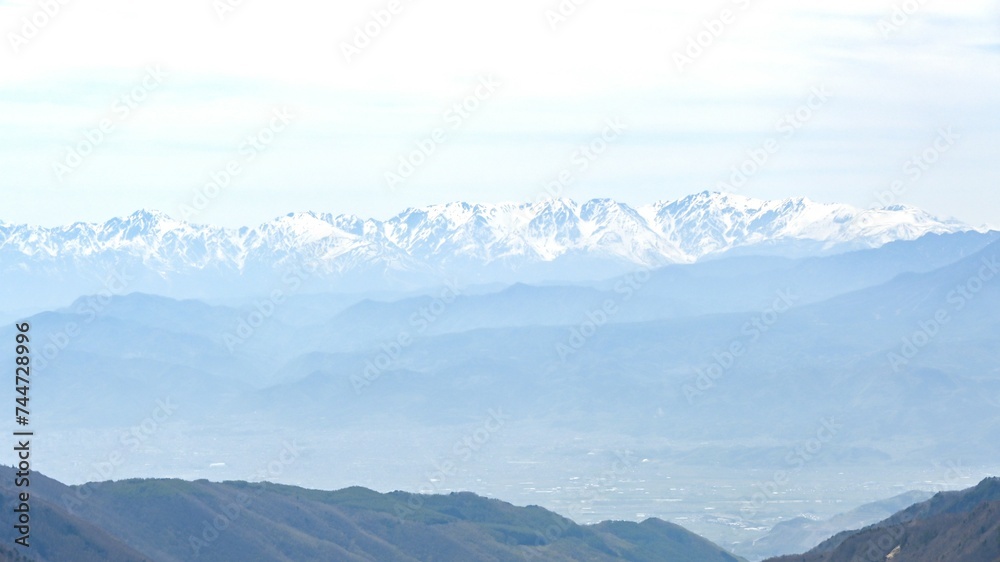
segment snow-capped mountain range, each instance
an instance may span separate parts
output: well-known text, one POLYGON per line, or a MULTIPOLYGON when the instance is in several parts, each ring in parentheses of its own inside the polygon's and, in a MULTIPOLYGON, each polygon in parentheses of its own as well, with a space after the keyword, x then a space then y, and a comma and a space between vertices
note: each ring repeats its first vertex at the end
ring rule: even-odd
POLYGON ((141 211, 100 224, 79 223, 64 227, 48 228, 0 223, 0 273, 10 281, 24 280, 30 288, 42 276, 53 283, 82 275, 94 281, 115 268, 131 268, 143 279, 138 290, 153 282, 163 292, 204 294, 203 284, 232 278, 255 279, 261 289, 283 271, 302 265, 316 265, 318 275, 343 289, 420 285, 448 275, 460 275, 470 282, 525 280, 533 276, 567 280, 587 272, 594 277, 633 267, 688 263, 723 253, 817 254, 880 246, 892 241, 916 239, 926 234, 975 230, 959 221, 938 219, 916 208, 899 206, 867 211, 840 204, 823 204, 800 198, 768 202, 737 195, 704 192, 675 201, 665 201, 635 208, 606 198, 579 203, 564 199, 525 204, 479 205, 456 203, 409 209, 385 221, 342 215, 308 213, 288 214, 255 228, 228 229, 182 222, 159 212, 141 211))

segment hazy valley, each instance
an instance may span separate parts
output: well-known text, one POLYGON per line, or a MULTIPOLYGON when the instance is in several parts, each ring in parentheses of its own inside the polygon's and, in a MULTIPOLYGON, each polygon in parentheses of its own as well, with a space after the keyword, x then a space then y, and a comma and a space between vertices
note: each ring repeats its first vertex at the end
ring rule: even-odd
MULTIPOLYGON (((756 544, 777 523, 803 516, 819 521, 909 491, 964 488, 997 471, 1000 376, 994 352, 1000 342, 999 233, 968 230, 918 235, 884 243, 852 241, 801 257, 802 241, 765 245, 762 256, 728 255, 660 267, 619 261, 617 275, 570 275, 562 280, 470 283, 446 274, 422 289, 342 292, 328 276, 303 274, 300 263, 272 266, 256 296, 227 295, 202 278, 199 291, 213 296, 191 301, 151 293, 125 253, 89 252, 57 273, 65 287, 81 287, 101 259, 112 284, 60 307, 30 315, 37 355, 33 405, 38 411, 37 464, 43 472, 69 484, 142 477, 278 482, 328 490, 357 486, 428 493, 469 491, 523 505, 538 504, 581 523, 659 517, 684 526, 748 558, 786 551, 795 540, 770 533, 771 552, 756 544)), ((6 270, 26 279, 57 274, 49 260, 25 252, 30 268, 7 261, 6 270)), ((194 275, 165 267, 157 277, 182 292, 194 275)), ((197 275, 233 275, 206 264, 197 275)), ((143 240, 147 233, 138 226, 125 240, 143 240)), ((148 253, 143 268, 162 267, 148 253)))

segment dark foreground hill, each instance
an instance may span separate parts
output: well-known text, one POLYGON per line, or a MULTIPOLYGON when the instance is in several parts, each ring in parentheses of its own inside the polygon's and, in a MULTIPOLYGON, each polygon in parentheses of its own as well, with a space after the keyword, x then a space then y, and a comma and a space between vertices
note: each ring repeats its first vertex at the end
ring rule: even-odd
POLYGON ((939 493, 929 500, 906 509, 884 521, 861 530, 844 532, 830 539, 804 555, 775 558, 769 562, 880 562, 888 560, 892 562, 995 562, 1000 559, 1000 478, 989 478, 973 488, 959 492, 939 493))
POLYGON ((817 546, 826 540, 845 530, 862 528, 885 519, 901 510, 931 498, 933 494, 929 492, 912 491, 890 498, 866 504, 827 519, 817 519, 805 517, 798 517, 776 524, 765 536, 753 539, 751 543, 734 550, 753 559, 760 559, 792 553, 805 552, 817 546))
MULTIPOLYGON (((330 561, 357 562, 509 562, 526 561, 567 562, 738 562, 743 560, 674 524, 652 519, 640 523, 610 522, 583 527, 539 507, 520 507, 466 493, 443 496, 422 496, 398 492, 383 494, 361 488, 327 492, 270 484, 190 482, 174 480, 135 480, 70 487, 36 474, 31 481, 31 549, 13 548, 13 526, 2 524, 0 560, 31 560, 40 562, 225 561, 285 562, 330 561)), ((12 513, 14 499, 9 468, 0 469, 3 513, 12 513)))

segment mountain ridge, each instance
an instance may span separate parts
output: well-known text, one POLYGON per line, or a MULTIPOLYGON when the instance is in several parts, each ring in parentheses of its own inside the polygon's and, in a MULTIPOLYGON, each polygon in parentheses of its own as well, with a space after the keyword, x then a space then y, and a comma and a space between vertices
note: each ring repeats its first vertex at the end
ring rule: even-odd
POLYGON ((563 198, 528 203, 474 204, 459 202, 408 209, 386 220, 312 212, 290 213, 255 227, 225 228, 184 222, 159 211, 138 211, 100 223, 76 223, 56 228, 0 223, 0 278, 15 292, 33 295, 27 299, 0 298, 0 310, 21 312, 58 305, 109 286, 108 275, 131 277, 127 289, 181 298, 212 298, 269 294, 277 287, 298 291, 309 283, 340 292, 418 290, 454 280, 464 284, 599 280, 632 271, 695 262, 733 254, 803 257, 880 247, 890 242, 913 240, 926 235, 978 232, 976 228, 951 219, 940 219, 910 206, 863 210, 840 204, 816 203, 804 198, 767 201, 738 195, 704 192, 680 199, 635 207, 605 198, 579 203, 563 198))
POLYGON ((859 530, 841 532, 803 555, 772 558, 765 562, 846 562, 854 560, 892 560, 898 562, 926 562, 945 559, 956 562, 993 562, 1000 554, 1000 478, 993 477, 982 480, 977 486, 959 491, 939 492, 930 499, 907 508, 882 521, 859 530))
MULTIPOLYGON (((204 480, 133 479, 68 486, 36 473, 33 477, 32 498, 54 524, 37 526, 32 536, 31 559, 41 562, 139 561, 170 562, 193 559, 222 562, 234 560, 285 561, 338 560, 357 562, 485 561, 510 562, 531 560, 609 562, 620 560, 651 562, 667 559, 694 562, 746 562, 714 544, 672 523, 649 518, 641 523, 613 522, 584 526, 537 506, 521 507, 465 492, 446 495, 420 495, 397 491, 383 494, 359 486, 330 492, 261 482, 230 481, 214 483, 204 480)), ((0 499, 6 505, 16 501, 12 486, 0 483, 0 499)), ((0 472, 9 476, 15 468, 3 466, 0 472)), ((14 529, 5 529, 0 534, 9 539, 14 529)), ((8 559, 0 550, 0 560, 8 559)))
MULTIPOLYGON (((331 252, 360 250, 367 244, 380 243, 384 250, 431 262, 461 256, 487 263, 513 257, 538 258, 546 262, 573 251, 594 252, 644 265, 687 263, 735 248, 788 239, 822 241, 829 249, 843 244, 876 247, 895 240, 913 239, 925 234, 981 230, 952 219, 939 219, 916 208, 896 205, 890 208, 863 210, 846 205, 817 203, 805 198, 766 201, 732 194, 703 192, 675 201, 662 201, 637 207, 607 199, 592 199, 581 204, 568 199, 555 199, 526 204, 505 203, 488 205, 459 202, 408 209, 384 221, 352 215, 310 212, 288 213, 255 227, 226 228, 181 221, 157 210, 141 210, 100 223, 79 222, 59 227, 37 227, 0 221, 0 250, 15 250, 34 257, 55 257, 54 248, 79 257, 116 249, 138 250, 136 243, 159 234, 163 248, 154 248, 160 256, 183 240, 212 243, 202 248, 243 268, 259 250, 289 251, 327 240, 317 259, 329 258, 331 252), (456 247, 474 241, 474 246, 456 247)), ((201 265, 196 259, 187 265, 201 265)))

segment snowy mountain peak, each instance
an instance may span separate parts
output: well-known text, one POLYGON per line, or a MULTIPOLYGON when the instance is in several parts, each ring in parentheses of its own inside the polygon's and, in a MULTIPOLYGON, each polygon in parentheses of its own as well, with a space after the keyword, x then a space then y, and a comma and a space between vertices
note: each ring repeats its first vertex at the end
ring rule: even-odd
POLYGON ((162 211, 156 210, 143 210, 136 211, 125 217, 111 219, 104 224, 109 225, 120 225, 124 224, 131 225, 138 225, 150 227, 165 224, 171 227, 175 226, 180 223, 162 211))
POLYGON ((528 203, 475 204, 456 202, 409 209, 385 221, 317 212, 290 213, 254 228, 227 229, 184 223, 156 210, 143 210, 99 224, 78 224, 61 228, 0 225, 0 256, 25 256, 27 266, 41 266, 46 262, 81 264, 100 259, 102 263, 140 261, 161 277, 207 269, 242 271, 258 265, 268 268, 291 259, 320 259, 327 271, 342 275, 373 268, 385 273, 448 268, 460 263, 468 267, 497 267, 510 272, 532 264, 553 263, 568 257, 654 267, 674 263, 686 263, 725 252, 782 252, 784 248, 816 253, 875 247, 896 240, 911 240, 926 234, 975 230, 957 221, 939 219, 907 205, 865 210, 839 204, 816 203, 805 198, 766 201, 736 194, 704 191, 679 199, 635 207, 607 198, 578 203, 569 199, 551 199, 528 203))

